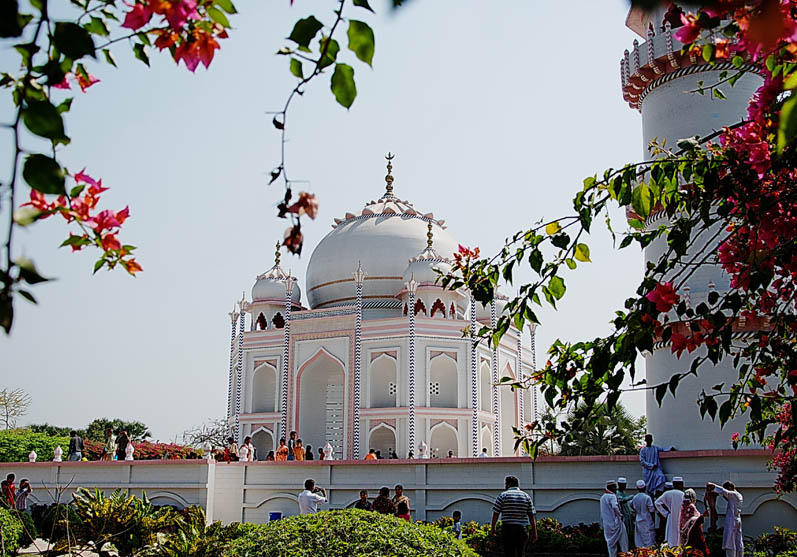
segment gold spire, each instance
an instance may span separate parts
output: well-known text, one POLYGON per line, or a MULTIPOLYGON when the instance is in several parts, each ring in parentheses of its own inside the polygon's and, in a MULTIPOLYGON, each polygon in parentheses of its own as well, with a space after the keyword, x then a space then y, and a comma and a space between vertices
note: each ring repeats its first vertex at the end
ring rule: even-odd
POLYGON ((432 249, 433 243, 433 236, 432 229, 433 225, 431 221, 429 221, 427 225, 427 249, 432 249))
POLYGON ((385 176, 386 186, 386 191, 385 196, 393 197, 393 184, 394 178, 391 173, 392 173, 392 161, 395 155, 389 152, 386 157, 387 162, 387 175, 385 176))
POLYGON ((280 263, 280 257, 281 255, 280 250, 281 244, 279 241, 276 243, 275 260, 275 267, 278 267, 280 263))

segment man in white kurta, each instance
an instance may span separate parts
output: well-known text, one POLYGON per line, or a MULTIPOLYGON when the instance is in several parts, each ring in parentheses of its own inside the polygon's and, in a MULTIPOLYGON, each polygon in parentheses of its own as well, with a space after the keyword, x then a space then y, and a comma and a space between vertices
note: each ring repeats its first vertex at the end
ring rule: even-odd
POLYGON ((646 492, 646 483, 642 480, 638 480, 636 484, 638 492, 630 502, 630 507, 635 516, 634 540, 636 548, 641 548, 652 547, 656 545, 655 540, 654 505, 652 499, 646 492))
POLYGON ((673 489, 667 491, 656 500, 655 505, 657 511, 666 517, 665 541, 671 547, 675 547, 680 545, 680 513, 684 496, 683 488, 684 484, 682 477, 673 477, 673 489))
POLYGON ((628 551, 628 542, 627 533, 623 522, 622 515, 616 495, 617 485, 613 480, 606 483, 606 490, 600 500, 601 521, 608 550, 609 557, 615 557, 619 551, 625 552, 628 551))
POLYGON ((722 546, 726 553, 726 557, 742 557, 744 553, 744 548, 742 532, 741 511, 743 501, 743 497, 735 488, 733 482, 727 481, 721 486, 709 482, 709 487, 713 488, 716 493, 726 498, 727 504, 723 525, 723 544, 722 546))

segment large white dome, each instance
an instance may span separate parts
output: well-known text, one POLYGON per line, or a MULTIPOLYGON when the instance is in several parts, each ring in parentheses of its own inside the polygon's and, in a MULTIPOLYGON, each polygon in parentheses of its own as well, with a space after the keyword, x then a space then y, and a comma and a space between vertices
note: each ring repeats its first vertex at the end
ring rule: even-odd
POLYGON ((378 200, 369 202, 358 215, 347 213, 344 219, 336 219, 333 231, 323 238, 312 254, 307 270, 307 298, 311 309, 354 304, 356 299, 353 275, 359 262, 366 274, 363 290, 363 303, 365 308, 397 308, 401 305, 395 297, 403 288, 403 276, 410 259, 415 258, 426 246, 427 223, 432 222, 435 249, 442 257, 452 259, 458 244, 444 228, 444 222, 435 219, 432 213, 424 214, 416 210, 411 203, 395 198, 389 186, 387 194, 378 200))

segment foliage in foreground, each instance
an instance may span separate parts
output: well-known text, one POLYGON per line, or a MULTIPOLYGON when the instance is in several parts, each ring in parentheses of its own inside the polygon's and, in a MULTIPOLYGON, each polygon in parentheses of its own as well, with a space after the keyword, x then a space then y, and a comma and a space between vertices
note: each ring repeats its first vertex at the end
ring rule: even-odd
POLYGON ((5 552, 0 551, 0 555, 4 556, 11 556, 15 554, 16 550, 19 546, 20 537, 23 531, 22 523, 7 509, 0 507, 0 547, 4 548, 5 552))
POLYGON ((370 556, 385 555, 399 555, 406 557, 434 555, 442 557, 451 556, 473 556, 478 555, 463 542, 454 538, 448 533, 432 525, 408 522, 401 519, 372 512, 352 509, 348 510, 319 512, 313 515, 299 515, 256 527, 232 544, 229 551, 230 557, 266 557, 287 555, 315 557, 322 555, 330 557, 356 555, 370 556))

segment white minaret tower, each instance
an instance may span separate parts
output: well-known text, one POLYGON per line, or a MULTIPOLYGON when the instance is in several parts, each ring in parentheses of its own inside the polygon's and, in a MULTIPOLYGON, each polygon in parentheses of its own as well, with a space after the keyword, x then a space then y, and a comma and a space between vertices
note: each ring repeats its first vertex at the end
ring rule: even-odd
MULTIPOLYGON (((643 158, 650 159, 648 146, 654 139, 674 148, 679 139, 697 136, 703 137, 745 118, 748 100, 764 82, 752 65, 733 87, 726 83, 721 88, 727 100, 718 99, 708 92, 703 95, 694 92, 702 81, 705 88, 720 81, 723 70, 730 76, 738 70, 729 62, 707 65, 699 54, 680 54, 682 44, 674 38, 671 22, 665 20, 665 8, 649 13, 633 8, 625 24, 646 41, 640 44, 634 39, 632 51, 626 50, 620 64, 623 98, 642 115, 643 143, 643 158)), ((701 421, 696 401, 701 391, 711 392, 712 386, 723 383, 727 386, 739 378, 731 360, 727 359, 714 368, 709 362, 701 366, 698 377, 690 376, 681 381, 674 401, 668 393, 663 405, 659 407, 653 391, 648 391, 646 402, 648 429, 654 436, 657 445, 682 449, 730 448, 730 433, 743 430, 743 421, 730 422, 721 430, 719 424, 708 417, 701 421)), ((646 378, 649 386, 669 380, 674 373, 687 371, 697 351, 691 355, 685 352, 680 359, 673 354, 669 345, 658 345, 653 353, 646 356, 646 378)), ((715 288, 720 292, 728 288, 729 281, 719 265, 706 265, 690 277, 686 288, 680 288, 681 297, 688 296, 693 306, 705 300, 710 290, 715 288)), ((666 249, 666 241, 660 238, 645 250, 645 261, 657 261, 666 249)), ((651 229, 656 228, 668 217, 663 213, 651 215, 645 223, 651 229)))

